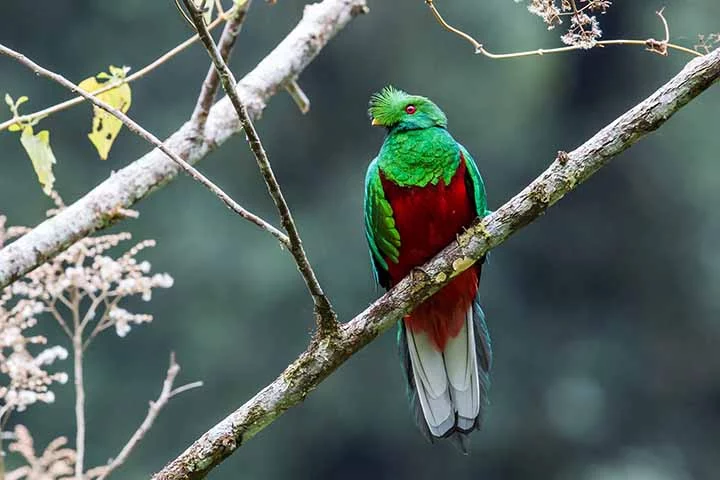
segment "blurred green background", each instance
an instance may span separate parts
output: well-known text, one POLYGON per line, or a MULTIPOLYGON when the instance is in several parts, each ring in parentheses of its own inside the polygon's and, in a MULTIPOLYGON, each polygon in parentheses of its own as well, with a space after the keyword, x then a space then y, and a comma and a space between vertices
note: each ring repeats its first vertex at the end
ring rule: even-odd
MULTIPOLYGON (((347 362, 300 405, 287 413, 213 472, 215 479, 424 479, 681 480, 717 478, 720 467, 720 251, 719 88, 714 88, 677 114, 665 127, 629 151, 492 254, 481 288, 495 347, 494 385, 485 430, 473 436, 473 455, 463 458, 450 445, 426 445, 409 415, 393 334, 387 334, 347 362)), ((499 206, 541 172, 559 151, 573 148, 673 76, 690 57, 673 52, 667 59, 630 46, 498 62, 472 55, 470 47, 436 26, 422 1, 369 1, 370 13, 353 21, 299 78, 313 105, 304 117, 285 93, 274 98, 257 126, 297 220, 311 261, 343 320, 350 319, 381 293, 372 283, 362 224, 364 170, 382 142, 383 131, 371 128, 365 112, 369 95, 387 84, 432 97, 448 114, 451 132, 473 152, 487 183, 491 207, 499 206)), ((102 463, 117 453, 146 412, 148 400, 157 396, 171 349, 182 364, 181 381, 205 380, 205 387, 174 398, 137 451, 114 478, 148 478, 208 428, 274 378, 307 344, 312 327, 311 303, 291 260, 270 237, 232 214, 206 190, 183 176, 139 204, 140 218, 119 225, 139 239, 156 238, 160 246, 143 256, 177 280, 173 289, 156 293, 152 302, 130 304, 157 316, 153 324, 136 328, 123 340, 108 332, 89 348, 87 369, 89 465, 102 463)), ((140 68, 190 34, 171 2, 103 1, 0 2, 0 41, 76 82, 113 64, 140 68)), ((57 158, 56 186, 68 203, 147 151, 148 145, 124 129, 106 162, 100 161, 86 137, 91 108, 83 105, 44 120, 57 158)), ((162 138, 188 119, 209 63, 205 52, 198 45, 134 85, 131 116, 162 138)), ((438 2, 447 18, 478 36, 490 50, 501 52, 558 45, 562 29, 548 32, 539 19, 511 0, 438 2)), ((675 42, 692 47, 698 34, 719 31, 720 4, 714 0, 621 1, 600 19, 606 38, 663 36, 654 11, 664 5, 675 42)), ((14 225, 37 225, 49 206, 15 134, 0 134, 0 209, 14 225)), ((235 137, 198 166, 246 207, 275 221, 275 211, 242 136, 235 137)), ((231 64, 238 77, 253 67, 299 19, 305 2, 279 2, 274 6, 255 0, 231 64)), ((0 93, 30 96, 27 112, 68 98, 67 92, 7 59, 0 59, 0 93)), ((57 387, 58 402, 13 417, 31 427, 40 446, 61 433, 73 437, 72 387, 57 387)), ((48 319, 45 329, 56 336, 56 326, 48 319)))

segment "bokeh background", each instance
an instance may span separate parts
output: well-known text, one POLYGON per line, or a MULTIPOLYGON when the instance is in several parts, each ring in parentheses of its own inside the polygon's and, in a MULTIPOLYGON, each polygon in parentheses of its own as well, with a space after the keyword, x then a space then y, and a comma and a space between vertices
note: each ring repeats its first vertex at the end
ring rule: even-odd
MULTIPOLYGON (((289 411, 211 474, 215 479, 421 479, 684 480, 717 478, 720 467, 720 187, 718 118, 720 91, 716 87, 681 111, 667 125, 629 151, 492 254, 481 286, 496 353, 493 387, 485 431, 473 436, 473 455, 464 458, 449 445, 426 445, 409 415, 393 335, 388 333, 347 362, 298 407, 289 411)), ((258 127, 301 230, 310 259, 343 320, 348 320, 380 294, 372 283, 362 224, 364 170, 382 142, 383 131, 370 128, 365 109, 369 95, 387 84, 432 97, 449 115, 451 132, 476 156, 487 184, 491 207, 500 205, 542 171, 560 149, 570 150, 670 78, 690 58, 674 52, 667 59, 630 46, 498 62, 472 55, 470 47, 438 27, 421 1, 369 1, 370 14, 357 19, 333 41, 299 79, 312 101, 312 110, 303 117, 285 93, 273 98, 258 127)), ((87 354, 89 465, 103 463, 118 451, 146 412, 148 399, 156 397, 172 349, 183 367, 180 381, 205 380, 205 387, 174 398, 143 443, 114 478, 148 478, 208 428, 274 378, 307 344, 312 327, 311 304, 290 257, 266 234, 233 215, 203 188, 183 176, 139 204, 140 217, 113 229, 131 231, 136 239, 155 238, 160 245, 143 257, 176 278, 175 288, 157 293, 150 304, 132 304, 157 316, 151 325, 134 328, 124 340, 109 333, 95 342, 87 354)), ((170 1, 0 2, 0 42, 77 81, 113 64, 140 68, 190 34, 170 1)), ((124 130, 105 163, 99 160, 86 137, 91 109, 85 104, 45 120, 57 158, 57 187, 68 203, 148 150, 148 145, 124 130)), ((190 114, 209 61, 198 45, 134 85, 131 116, 161 138, 174 131, 190 114)), ((498 52, 558 45, 561 30, 549 31, 520 2, 457 0, 439 3, 446 15, 498 52)), ((692 47, 699 34, 719 31, 720 4, 713 0, 619 1, 601 20, 605 38, 663 36, 654 11, 664 5, 675 42, 692 47)), ((0 132, 0 209, 14 225, 37 225, 49 206, 15 134, 0 132)), ((237 136, 198 166, 248 208, 274 220, 274 209, 242 136, 237 136)), ((305 2, 279 2, 274 6, 255 0, 231 64, 238 77, 252 68, 299 19, 305 2)), ((40 447, 59 434, 73 436, 72 387, 56 388, 57 403, 36 406, 14 419, 30 426, 40 447)), ((67 98, 67 92, 6 59, 0 59, 0 92, 31 97, 26 112, 67 98)), ((51 320, 40 327, 61 341, 51 320)))

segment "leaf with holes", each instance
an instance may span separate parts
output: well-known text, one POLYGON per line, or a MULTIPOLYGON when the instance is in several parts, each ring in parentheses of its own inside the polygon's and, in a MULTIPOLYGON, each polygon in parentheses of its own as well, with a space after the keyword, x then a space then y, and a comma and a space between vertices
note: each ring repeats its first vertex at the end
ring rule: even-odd
POLYGON ((55 179, 52 169, 56 161, 49 142, 49 131, 44 130, 34 135, 32 126, 24 126, 20 140, 25 150, 30 158, 39 181, 46 195, 50 195, 52 191, 55 179))
MULTIPOLYGON (((113 83, 117 82, 118 86, 102 93, 98 93, 96 97, 124 113, 129 110, 131 103, 131 88, 124 80, 129 68, 109 66, 110 73, 102 72, 95 76, 83 80, 78 86, 83 90, 89 93, 97 91, 113 83)), ((122 123, 118 118, 94 105, 93 112, 92 129, 88 137, 97 150, 101 159, 106 160, 113 143, 122 127, 122 123)))

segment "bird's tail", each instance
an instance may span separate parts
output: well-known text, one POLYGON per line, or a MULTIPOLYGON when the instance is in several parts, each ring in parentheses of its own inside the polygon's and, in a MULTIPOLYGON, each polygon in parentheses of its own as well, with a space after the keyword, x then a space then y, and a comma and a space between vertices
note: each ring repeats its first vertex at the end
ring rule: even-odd
POLYGON ((416 421, 422 432, 431 442, 439 438, 448 439, 467 455, 468 451, 468 434, 481 426, 484 409, 487 405, 492 361, 491 341, 482 308, 476 298, 469 307, 464 324, 458 335, 450 339, 442 352, 438 351, 425 332, 414 332, 405 326, 405 321, 399 322, 398 341, 408 387, 408 394, 416 421))

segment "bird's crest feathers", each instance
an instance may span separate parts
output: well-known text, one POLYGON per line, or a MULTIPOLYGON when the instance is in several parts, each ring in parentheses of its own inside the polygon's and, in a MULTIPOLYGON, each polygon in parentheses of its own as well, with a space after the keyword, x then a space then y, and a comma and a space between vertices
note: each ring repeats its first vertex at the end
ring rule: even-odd
POLYGON ((425 128, 433 126, 447 127, 447 118, 440 108, 428 98, 422 96, 409 94, 392 86, 386 86, 383 90, 372 95, 370 100, 368 113, 376 124, 390 128, 401 125, 408 129, 419 128, 425 128), (407 110, 409 106, 415 107, 412 113, 407 110))

